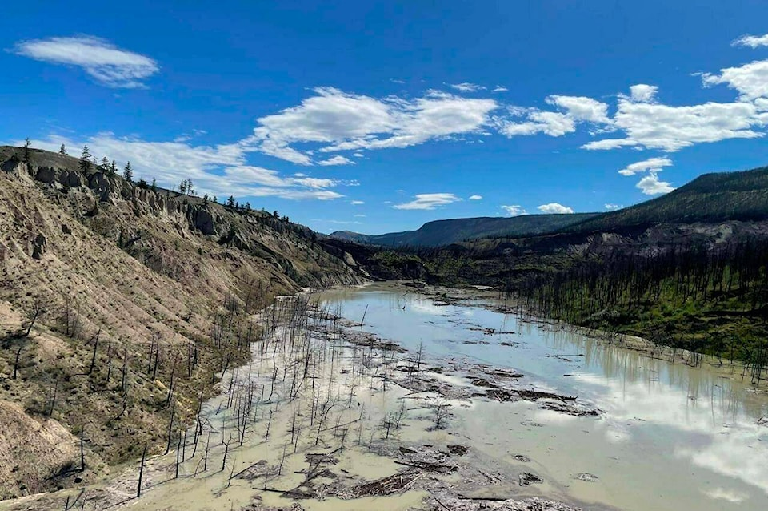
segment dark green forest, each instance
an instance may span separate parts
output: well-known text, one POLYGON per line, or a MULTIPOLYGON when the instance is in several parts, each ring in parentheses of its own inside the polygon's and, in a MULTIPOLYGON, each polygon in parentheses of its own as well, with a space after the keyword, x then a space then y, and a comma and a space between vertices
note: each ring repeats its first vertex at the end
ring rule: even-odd
POLYGON ((527 236, 489 237, 438 247, 410 247, 388 248, 352 245, 345 247, 375 278, 418 280, 437 285, 458 286, 473 284, 492 286, 529 313, 615 333, 637 335, 659 344, 765 366, 767 357, 767 167, 742 172, 705 174, 667 195, 622 210, 590 217, 552 232, 527 236))

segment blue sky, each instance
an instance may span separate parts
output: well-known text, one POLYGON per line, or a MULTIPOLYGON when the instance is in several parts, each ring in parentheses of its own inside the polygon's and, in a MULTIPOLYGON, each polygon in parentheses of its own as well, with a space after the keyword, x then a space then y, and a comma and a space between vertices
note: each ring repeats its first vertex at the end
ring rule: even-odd
POLYGON ((281 212, 319 231, 350 230, 373 234, 415 228, 432 219, 547 212, 602 211, 647 200, 706 172, 749 168, 767 163, 767 5, 765 1, 643 2, 606 1, 470 2, 394 2, 369 6, 362 2, 214 2, 36 2, 12 3, 3 7, 0 97, 2 143, 15 144, 30 136, 34 146, 57 150, 63 142, 74 156, 87 143, 97 157, 131 162, 137 174, 171 187, 190 177, 200 192, 223 197, 232 192, 239 201, 281 212))

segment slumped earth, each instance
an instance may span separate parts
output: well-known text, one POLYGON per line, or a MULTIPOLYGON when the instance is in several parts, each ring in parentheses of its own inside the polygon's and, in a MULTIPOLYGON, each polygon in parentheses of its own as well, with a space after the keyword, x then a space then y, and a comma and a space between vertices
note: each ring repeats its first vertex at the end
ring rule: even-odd
POLYGON ((92 509, 575 509, 767 509, 767 463, 766 388, 756 389, 742 369, 706 360, 698 368, 645 354, 538 321, 503 313, 505 305, 490 298, 460 299, 430 295, 390 283, 283 299, 262 314, 268 332, 254 348, 254 362, 223 377, 221 394, 202 405, 197 425, 175 437, 167 455, 147 460, 142 473, 142 495, 137 498, 139 461, 102 485, 25 498, 2 505, 11 508, 92 509))

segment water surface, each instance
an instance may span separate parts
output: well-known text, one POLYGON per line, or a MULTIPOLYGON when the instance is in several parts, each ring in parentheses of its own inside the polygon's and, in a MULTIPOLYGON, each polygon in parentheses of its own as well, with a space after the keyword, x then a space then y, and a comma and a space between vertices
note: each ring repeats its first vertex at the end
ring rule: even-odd
POLYGON ((526 455, 545 481, 531 492, 565 496, 582 505, 628 509, 767 509, 767 426, 758 420, 767 417, 766 389, 757 390, 738 372, 708 363, 696 368, 657 359, 543 323, 534 323, 486 309, 475 300, 447 305, 412 290, 374 285, 363 288, 330 291, 321 296, 326 303, 340 306, 343 317, 364 322, 366 330, 396 341, 413 352, 422 344, 428 357, 462 368, 463 362, 484 363, 513 368, 525 374, 521 381, 579 397, 605 411, 600 419, 575 417, 545 410, 530 402, 506 403, 474 399, 471 407, 457 409, 450 429, 480 452, 490 466, 509 468, 514 455, 526 455), (594 474, 598 480, 589 482, 574 478, 581 473, 594 474), (493 336, 482 328, 494 328, 493 336))

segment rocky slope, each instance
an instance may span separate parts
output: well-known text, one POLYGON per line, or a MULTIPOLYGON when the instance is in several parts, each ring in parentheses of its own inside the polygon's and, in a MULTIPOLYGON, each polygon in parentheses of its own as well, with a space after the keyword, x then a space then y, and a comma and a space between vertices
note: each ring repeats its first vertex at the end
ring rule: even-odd
POLYGON ((237 210, 170 191, 137 186, 97 166, 81 171, 78 159, 43 151, 4 147, 0 149, 0 417, 5 427, 0 435, 0 499, 91 481, 109 471, 111 466, 166 447, 166 438, 192 417, 201 399, 212 393, 223 370, 248 357, 249 342, 260 328, 249 315, 276 296, 303 288, 358 283, 362 276, 351 256, 308 229, 261 212, 237 210))

